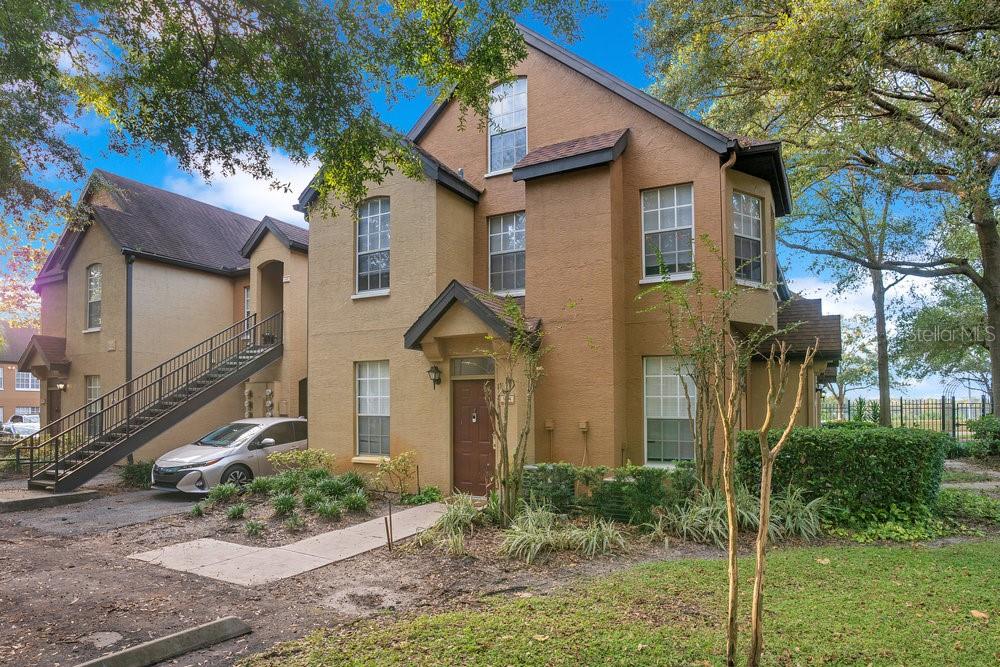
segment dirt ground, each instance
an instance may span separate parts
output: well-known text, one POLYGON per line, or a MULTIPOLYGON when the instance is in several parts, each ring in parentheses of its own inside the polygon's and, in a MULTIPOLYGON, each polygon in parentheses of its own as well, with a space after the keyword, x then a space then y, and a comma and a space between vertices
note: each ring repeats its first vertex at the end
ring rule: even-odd
POLYGON ((585 577, 610 573, 642 561, 719 555, 719 551, 698 545, 637 543, 628 553, 592 560, 561 556, 556 560, 530 566, 489 557, 496 549, 497 534, 482 530, 468 540, 469 556, 454 558, 428 548, 405 545, 391 553, 385 548, 265 586, 247 588, 128 559, 127 555, 211 534, 222 540, 243 541, 220 515, 195 520, 186 513, 194 501, 172 494, 120 492, 74 506, 0 515, 0 664, 24 666, 66 666, 223 616, 236 615, 250 624, 254 633, 169 662, 173 665, 225 665, 284 640, 294 639, 315 628, 346 623, 379 614, 390 620, 403 615, 476 605, 485 597, 497 595, 542 595, 585 577), (140 512, 127 510, 138 505, 146 509, 140 512), (115 526, 115 516, 125 517, 115 526))

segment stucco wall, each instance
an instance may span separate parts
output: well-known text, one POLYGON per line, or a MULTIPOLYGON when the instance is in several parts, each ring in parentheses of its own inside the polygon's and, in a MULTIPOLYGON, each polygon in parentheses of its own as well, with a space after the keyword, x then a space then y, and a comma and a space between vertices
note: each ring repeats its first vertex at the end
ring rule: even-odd
MULTIPOLYGON (((352 213, 339 208, 331 212, 313 212, 310 217, 309 338, 308 350, 310 446, 334 452, 341 467, 349 467, 356 454, 355 391, 355 361, 388 359, 390 378, 390 453, 396 454, 411 450, 417 452, 421 482, 451 489, 450 428, 450 388, 446 381, 434 389, 426 372, 431 364, 422 352, 403 349, 403 334, 452 278, 471 279, 472 207, 428 180, 410 180, 397 173, 369 190, 369 196, 389 196, 391 215, 390 294, 383 296, 354 299, 356 227, 352 213)), ((354 464, 370 470, 371 462, 354 464)), ((447 374, 447 363, 438 365, 447 374)))
MULTIPOLYGON (((235 279, 137 258, 133 265, 133 378, 139 376, 177 354, 232 325, 233 321, 231 307, 235 279)), ((192 441, 224 423, 242 417, 242 390, 238 387, 230 390, 136 451, 134 457, 141 460, 155 458, 169 450, 192 441)))
POLYGON ((258 315, 258 323, 279 309, 283 310, 283 354, 281 359, 250 379, 249 386, 253 394, 254 416, 264 415, 263 397, 266 389, 273 390, 273 415, 278 416, 297 416, 301 414, 299 403, 298 382, 307 376, 308 286, 308 258, 306 254, 290 250, 271 234, 266 234, 251 255, 250 279, 252 308, 258 315))

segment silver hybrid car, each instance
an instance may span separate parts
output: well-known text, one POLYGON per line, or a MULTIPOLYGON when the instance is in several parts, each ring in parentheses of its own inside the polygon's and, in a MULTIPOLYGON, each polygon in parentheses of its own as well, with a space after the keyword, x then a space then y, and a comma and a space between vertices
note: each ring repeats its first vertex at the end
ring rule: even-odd
POLYGON ((258 475, 272 474, 274 470, 266 458, 272 453, 307 448, 307 422, 305 418, 252 418, 239 420, 218 428, 195 442, 170 451, 156 460, 152 472, 152 488, 198 494, 206 493, 214 486, 224 483, 246 484, 258 475))

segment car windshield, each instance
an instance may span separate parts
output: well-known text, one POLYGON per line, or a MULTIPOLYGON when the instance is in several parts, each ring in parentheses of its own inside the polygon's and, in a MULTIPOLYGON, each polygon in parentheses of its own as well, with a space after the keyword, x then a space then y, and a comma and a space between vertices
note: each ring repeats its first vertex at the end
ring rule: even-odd
POLYGON ((239 423, 232 423, 219 428, 200 439, 195 444, 203 446, 224 447, 230 446, 238 439, 259 426, 257 424, 239 423))

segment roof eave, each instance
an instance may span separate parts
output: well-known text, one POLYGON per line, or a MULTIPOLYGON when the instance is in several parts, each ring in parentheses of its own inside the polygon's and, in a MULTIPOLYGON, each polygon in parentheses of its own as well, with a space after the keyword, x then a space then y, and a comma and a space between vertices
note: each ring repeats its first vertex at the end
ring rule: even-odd
POLYGON ((569 172, 610 163, 619 157, 628 144, 630 132, 626 130, 613 146, 588 152, 521 167, 515 166, 512 172, 512 180, 517 181, 525 181, 546 176, 569 172))

